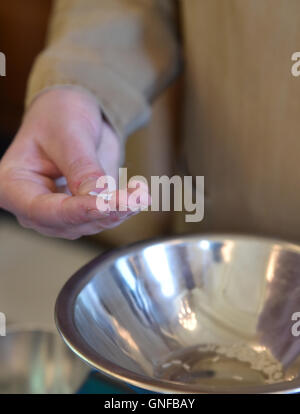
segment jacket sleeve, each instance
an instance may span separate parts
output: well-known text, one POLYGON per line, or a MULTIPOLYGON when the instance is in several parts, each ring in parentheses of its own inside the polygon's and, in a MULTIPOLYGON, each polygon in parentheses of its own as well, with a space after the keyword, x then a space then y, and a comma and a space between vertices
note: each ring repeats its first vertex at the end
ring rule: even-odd
POLYGON ((29 79, 26 102, 26 108, 35 97, 45 89, 65 85, 83 88, 96 96, 103 112, 114 128, 121 139, 126 137, 147 122, 151 114, 150 102, 158 94, 175 78, 181 67, 180 50, 177 33, 175 0, 55 0, 49 30, 46 48, 36 59, 29 79))

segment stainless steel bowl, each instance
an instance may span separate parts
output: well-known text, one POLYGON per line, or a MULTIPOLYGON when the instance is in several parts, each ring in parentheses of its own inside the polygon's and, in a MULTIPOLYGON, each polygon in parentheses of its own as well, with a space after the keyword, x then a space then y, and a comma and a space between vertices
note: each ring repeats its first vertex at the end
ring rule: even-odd
POLYGON ((5 337, 0 337, 0 394, 56 394, 75 393, 87 377, 89 372, 89 368, 69 350, 56 332, 52 332, 43 328, 21 327, 9 328, 5 337))
POLYGON ((74 352, 93 367, 112 377, 146 389, 160 392, 205 393, 288 393, 300 391, 300 310, 300 246, 278 241, 251 237, 226 235, 180 237, 154 242, 145 242, 102 255, 83 268, 68 281, 59 295, 56 306, 56 317, 58 329, 66 342, 74 352))

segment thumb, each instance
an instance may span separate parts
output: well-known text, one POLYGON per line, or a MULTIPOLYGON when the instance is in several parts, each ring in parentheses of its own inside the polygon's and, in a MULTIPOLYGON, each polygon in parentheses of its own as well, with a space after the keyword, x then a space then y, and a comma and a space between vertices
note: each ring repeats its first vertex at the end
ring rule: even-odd
POLYGON ((86 195, 91 191, 95 190, 97 179, 106 174, 99 162, 97 155, 97 146, 95 140, 87 136, 78 138, 73 136, 65 140, 65 144, 59 152, 60 152, 59 156, 55 158, 59 168, 64 176, 66 177, 68 187, 73 195, 86 195))
POLYGON ((96 185, 98 178, 106 174, 100 165, 98 160, 95 154, 82 154, 77 159, 72 160, 65 174, 67 180, 68 186, 70 190, 73 195, 86 195, 90 192, 96 190, 96 185))

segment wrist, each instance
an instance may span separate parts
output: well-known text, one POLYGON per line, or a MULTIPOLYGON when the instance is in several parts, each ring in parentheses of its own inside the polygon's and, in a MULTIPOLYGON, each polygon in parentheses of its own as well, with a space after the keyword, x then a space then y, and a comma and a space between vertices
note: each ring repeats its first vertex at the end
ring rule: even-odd
POLYGON ((31 99, 30 103, 26 106, 26 110, 25 114, 30 111, 31 108, 36 105, 37 102, 40 102, 45 99, 50 100, 59 101, 60 104, 65 104, 68 106, 80 105, 84 104, 94 108, 100 111, 100 106, 97 97, 87 89, 81 86, 77 85, 65 84, 67 85, 56 85, 46 88, 42 90, 31 99))

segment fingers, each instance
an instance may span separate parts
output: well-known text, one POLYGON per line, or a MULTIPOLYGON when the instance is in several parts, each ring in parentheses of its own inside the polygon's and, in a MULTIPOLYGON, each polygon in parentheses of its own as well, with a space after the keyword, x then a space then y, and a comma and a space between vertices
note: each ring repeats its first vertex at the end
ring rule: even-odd
POLYGON ((3 207, 12 212, 16 215, 21 225, 28 228, 32 228, 43 234, 70 239, 75 239, 85 235, 95 234, 107 229, 115 227, 136 213, 129 208, 128 202, 132 189, 128 191, 129 197, 126 191, 116 191, 108 202, 104 209, 100 210, 97 205, 97 197, 86 195, 71 196, 66 194, 54 193, 55 186, 52 180, 31 172, 21 170, 16 171, 5 177, 6 184, 1 187, 0 198, 0 203, 3 207))
POLYGON ((0 170, 0 206, 15 214, 22 225, 35 229, 44 234, 58 237, 77 238, 83 235, 94 234, 122 223, 133 214, 126 192, 115 191, 105 208, 101 210, 97 204, 98 198, 87 194, 96 189, 96 194, 102 191, 95 186, 98 178, 108 174, 115 178, 120 156, 120 143, 113 130, 102 119, 97 100, 83 94, 68 90, 54 90, 42 94, 33 104, 24 119, 22 126, 13 143, 1 161, 0 170), (54 180, 62 176, 66 177, 69 194, 59 193, 54 180))
MULTIPOLYGON (((96 197, 90 196, 69 196, 62 194, 45 194, 35 198, 31 205, 30 215, 33 219, 30 227, 32 227, 41 233, 52 236, 70 239, 75 239, 88 235, 97 234, 102 231, 113 228, 121 224, 138 212, 132 212, 128 207, 126 211, 111 210, 109 205, 107 211, 99 211, 96 206, 96 197)), ((119 198, 116 194, 115 198, 119 198)))

